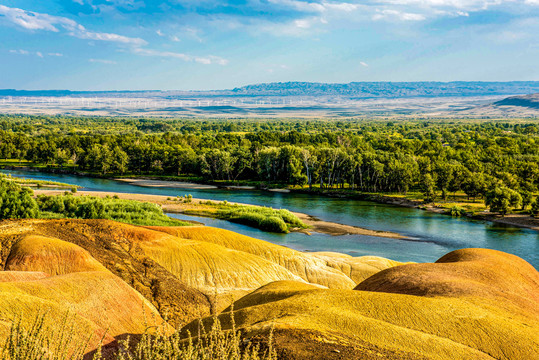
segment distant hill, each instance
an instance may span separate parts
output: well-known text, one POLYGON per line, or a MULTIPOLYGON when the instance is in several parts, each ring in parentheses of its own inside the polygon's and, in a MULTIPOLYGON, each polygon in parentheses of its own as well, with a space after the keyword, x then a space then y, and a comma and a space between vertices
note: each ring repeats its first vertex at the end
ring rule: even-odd
POLYGON ((534 94, 519 96, 513 96, 494 103, 494 105, 499 106, 513 106, 524 107, 534 109, 539 109, 539 93, 534 94))
POLYGON ((81 91, 59 90, 26 90, 0 89, 0 97, 12 96, 17 97, 48 96, 52 97, 61 96, 92 97, 132 97, 176 99, 180 98, 227 97, 287 96, 330 97, 339 97, 349 99, 380 98, 441 97, 461 97, 503 95, 510 95, 539 93, 539 81, 487 82, 471 82, 459 81, 457 82, 354 82, 342 84, 332 83, 290 82, 266 83, 250 85, 227 90, 187 91, 180 90, 166 91, 152 90, 130 91, 81 91))
POLYGON ((503 95, 526 94, 539 92, 539 82, 462 82, 353 82, 345 84, 314 83, 302 82, 271 83, 251 85, 233 89, 232 92, 239 95, 264 96, 343 96, 352 98, 403 97, 432 97, 465 96, 503 95))

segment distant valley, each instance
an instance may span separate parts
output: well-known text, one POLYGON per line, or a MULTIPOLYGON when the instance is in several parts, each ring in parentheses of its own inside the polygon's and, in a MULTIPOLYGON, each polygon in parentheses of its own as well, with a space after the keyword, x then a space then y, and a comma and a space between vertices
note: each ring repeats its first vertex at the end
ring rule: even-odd
POLYGON ((14 114, 19 113, 38 115, 65 115, 180 117, 235 118, 248 118, 289 117, 298 118, 402 117, 453 117, 468 116, 476 118, 521 117, 538 117, 537 95, 527 95, 539 92, 539 82, 526 82, 356 82, 340 84, 294 82, 257 84, 226 90, 190 91, 81 91, 59 90, 0 90, 0 113, 14 114))

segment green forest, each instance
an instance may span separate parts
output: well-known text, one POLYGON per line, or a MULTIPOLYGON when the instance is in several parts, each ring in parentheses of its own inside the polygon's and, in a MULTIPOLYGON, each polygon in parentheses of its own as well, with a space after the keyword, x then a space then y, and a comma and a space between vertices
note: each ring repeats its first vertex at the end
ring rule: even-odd
POLYGON ((0 157, 6 166, 13 163, 91 173, 102 176, 150 176, 171 177, 196 181, 231 184, 254 184, 260 187, 288 186, 313 191, 351 191, 364 193, 407 194, 411 191, 421 194, 425 202, 445 200, 452 194, 461 192, 471 199, 481 198, 494 211, 505 213, 514 209, 528 209, 537 214, 538 203, 533 201, 539 187, 539 127, 534 121, 403 120, 366 120, 362 119, 340 120, 207 120, 16 116, 0 115, 0 157))

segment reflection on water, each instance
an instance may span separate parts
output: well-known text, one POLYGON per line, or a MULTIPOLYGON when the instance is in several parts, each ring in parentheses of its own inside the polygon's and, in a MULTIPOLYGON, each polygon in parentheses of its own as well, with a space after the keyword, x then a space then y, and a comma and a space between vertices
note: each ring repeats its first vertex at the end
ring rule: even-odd
POLYGON ((151 194, 171 196, 190 194, 197 198, 236 202, 282 208, 310 214, 325 220, 377 230, 393 231, 407 236, 415 241, 389 239, 359 235, 333 236, 316 233, 310 236, 298 233, 282 235, 265 233, 246 226, 213 219, 202 218, 198 220, 208 225, 227 229, 300 250, 311 251, 334 251, 346 253, 354 256, 369 255, 376 255, 403 261, 434 261, 449 251, 467 247, 477 247, 495 249, 515 254, 525 259, 537 268, 539 264, 539 233, 529 229, 523 229, 495 223, 451 217, 420 210, 364 201, 322 197, 317 195, 277 193, 262 191, 209 189, 205 190, 141 187, 111 180, 65 175, 18 171, 1 171, 17 176, 42 180, 58 181, 82 186, 85 190, 151 194))

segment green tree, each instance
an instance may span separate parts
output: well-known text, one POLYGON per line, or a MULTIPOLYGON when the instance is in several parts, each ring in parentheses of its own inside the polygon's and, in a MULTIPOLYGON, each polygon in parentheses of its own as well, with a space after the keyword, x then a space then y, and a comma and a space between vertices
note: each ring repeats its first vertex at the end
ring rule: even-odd
POLYGON ((476 197, 482 193, 485 185, 485 180, 483 174, 479 173, 474 173, 468 172, 462 184, 462 189, 468 197, 472 197, 474 202, 475 202, 476 197))
POLYGON ((529 191, 524 191, 521 193, 522 201, 522 210, 525 210, 532 202, 533 198, 533 194, 529 191))
POLYGON ((430 203, 434 201, 436 197, 435 188, 435 183, 432 177, 429 173, 428 173, 423 176, 421 183, 421 188, 423 193, 424 199, 422 200, 426 203, 430 203))
POLYGON ((533 216, 539 216, 539 197, 532 202, 531 210, 530 208, 530 214, 533 216))
POLYGON ((512 208, 516 208, 520 207, 522 203, 522 199, 521 195, 517 192, 509 188, 503 186, 499 186, 487 193, 485 205, 489 206, 491 212, 499 212, 503 216, 509 212, 512 208))
POLYGON ((10 180, 0 179, 0 219, 29 218, 36 218, 38 214, 38 205, 33 197, 33 193, 31 189, 27 187, 22 187, 10 180))
POLYGON ((436 184, 442 192, 442 196, 443 200, 447 200, 447 190, 452 180, 453 174, 453 167, 449 164, 444 161, 441 161, 436 164, 435 168, 436 178, 436 184))

